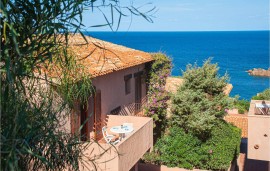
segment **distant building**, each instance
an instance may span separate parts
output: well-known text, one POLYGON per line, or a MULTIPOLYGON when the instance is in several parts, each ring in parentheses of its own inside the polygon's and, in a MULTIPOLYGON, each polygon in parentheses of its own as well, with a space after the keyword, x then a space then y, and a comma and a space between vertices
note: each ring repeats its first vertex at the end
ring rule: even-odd
POLYGON ((256 100, 251 100, 248 116, 248 159, 259 160, 268 161, 269 163, 269 170, 270 168, 270 109, 270 101, 256 100))

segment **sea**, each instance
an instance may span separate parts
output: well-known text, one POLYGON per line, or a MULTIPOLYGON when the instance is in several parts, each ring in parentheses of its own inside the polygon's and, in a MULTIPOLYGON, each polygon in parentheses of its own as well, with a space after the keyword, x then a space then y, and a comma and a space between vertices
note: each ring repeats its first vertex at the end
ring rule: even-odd
POLYGON ((259 68, 268 69, 270 64, 269 57, 269 31, 216 31, 214 32, 211 31, 207 32, 86 32, 87 35, 117 44, 140 50, 147 52, 163 52, 171 58, 173 62, 172 76, 181 76, 183 71, 185 71, 187 64, 193 64, 195 63, 201 66, 206 59, 211 58, 213 63, 218 63, 219 68, 219 74, 224 75, 226 71, 230 77, 230 82, 233 86, 230 96, 240 95, 240 99, 250 100, 252 96, 270 87, 270 78, 253 76, 248 75, 246 71, 255 68, 259 68))

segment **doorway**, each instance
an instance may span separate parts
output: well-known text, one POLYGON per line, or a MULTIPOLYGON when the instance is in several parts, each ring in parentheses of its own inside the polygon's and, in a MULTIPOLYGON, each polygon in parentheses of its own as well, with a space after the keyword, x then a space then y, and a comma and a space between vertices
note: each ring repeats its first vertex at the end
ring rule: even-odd
POLYGON ((88 99, 88 104, 83 105, 78 102, 74 103, 74 108, 72 112, 71 119, 71 133, 78 136, 81 141, 87 141, 91 139, 89 138, 94 138, 98 139, 98 138, 102 137, 102 126, 104 126, 102 122, 101 111, 101 91, 97 90, 95 94, 88 99))

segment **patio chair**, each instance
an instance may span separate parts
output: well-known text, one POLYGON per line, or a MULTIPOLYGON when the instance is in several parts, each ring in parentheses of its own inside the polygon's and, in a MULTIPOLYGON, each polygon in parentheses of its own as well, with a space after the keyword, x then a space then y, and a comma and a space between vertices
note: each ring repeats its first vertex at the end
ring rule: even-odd
POLYGON ((109 144, 115 145, 120 142, 120 141, 119 137, 118 140, 115 141, 115 140, 117 137, 117 136, 109 134, 108 135, 107 128, 105 125, 102 129, 103 136, 106 142, 109 144))
POLYGON ((260 113, 264 115, 268 115, 268 114, 270 106, 263 101, 262 103, 256 103, 255 106, 258 110, 259 108, 259 111, 262 112, 260 113))

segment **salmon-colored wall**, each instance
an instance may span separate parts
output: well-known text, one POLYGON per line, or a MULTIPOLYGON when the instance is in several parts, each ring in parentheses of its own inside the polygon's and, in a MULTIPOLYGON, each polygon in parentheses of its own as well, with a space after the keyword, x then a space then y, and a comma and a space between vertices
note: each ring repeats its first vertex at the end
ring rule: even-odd
MULTIPOLYGON (((111 145, 104 143, 97 144, 93 143, 85 149, 84 154, 84 158, 83 159, 87 160, 87 158, 94 159, 96 168, 97 167, 96 171, 127 171, 131 169, 140 159, 147 151, 153 147, 153 122, 152 118, 145 117, 127 116, 112 115, 108 115, 108 131, 113 126, 120 125, 125 122, 133 124, 134 131, 128 135, 117 144, 113 148, 111 145), (104 150, 107 152, 103 154, 104 150)), ((82 162, 80 165, 80 170, 95 170, 91 163, 86 164, 84 167, 82 162)))
MULTIPOLYGON (((93 78, 92 83, 96 88, 96 90, 100 90, 101 92, 101 115, 103 120, 105 119, 107 114, 110 114, 111 110, 115 109, 116 107, 125 105, 136 102, 135 101, 135 82, 134 73, 141 72, 139 71, 144 71, 145 67, 145 63, 140 65, 121 70, 113 72, 109 74, 104 75, 93 78), (128 75, 132 73, 131 83, 131 89, 130 93, 126 95, 125 92, 125 83, 124 76, 128 75)), ((67 124, 63 124, 66 131, 69 132, 71 131, 70 121, 71 117, 66 117, 63 121, 67 124)), ((142 98, 146 96, 146 83, 144 78, 142 77, 141 85, 142 97, 142 98)), ((93 115, 93 108, 94 108, 93 104, 89 99, 88 108, 88 115, 91 116, 93 115)), ((94 137, 94 134, 92 124, 88 123, 88 129, 90 132, 90 137, 94 137)), ((78 115, 81 112, 77 111, 78 115)))
MULTIPOLYGON (((253 100, 252 99, 250 106, 248 117, 248 158, 250 159, 261 160, 270 161, 270 115, 255 115, 255 103, 261 103, 261 101, 253 100), (253 147, 257 146, 258 148, 256 149, 253 147)), ((270 104, 270 101, 264 101, 268 104, 270 104)))
POLYGON ((119 157, 118 155, 119 163, 119 167, 118 171, 127 171, 131 169, 145 153, 153 147, 153 122, 152 118, 145 117, 127 116, 122 116, 108 115, 109 117, 108 127, 119 125, 120 125, 125 122, 126 123, 132 123, 133 125, 134 131, 126 138, 121 142, 117 145, 118 149, 119 157))
MULTIPOLYGON (((110 114, 110 111, 120 106, 135 102, 135 84, 134 73, 136 73, 140 71, 143 71, 145 67, 145 63, 137 66, 118 71, 105 75, 94 78, 92 82, 93 82, 93 86, 95 86, 97 90, 101 90, 101 112, 103 115, 106 114, 110 114), (124 76, 131 74, 132 74, 131 83, 131 91, 130 93, 126 95, 125 92, 125 85, 124 76)), ((142 96, 143 98, 146 94, 146 85, 145 80, 144 82, 142 78, 142 96)))

